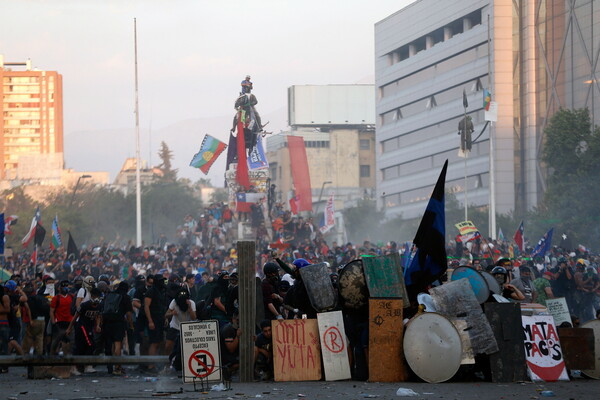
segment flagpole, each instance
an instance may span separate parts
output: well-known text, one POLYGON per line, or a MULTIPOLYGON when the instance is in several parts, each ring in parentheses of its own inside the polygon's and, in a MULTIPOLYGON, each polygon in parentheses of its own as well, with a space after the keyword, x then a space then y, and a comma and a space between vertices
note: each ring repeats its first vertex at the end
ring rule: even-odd
POLYGON ((134 18, 134 40, 135 62, 135 121, 136 125, 135 129, 136 139, 136 246, 140 247, 142 243, 141 224, 141 191, 140 168, 140 140, 139 117, 138 85, 138 67, 137 44, 137 31, 136 18, 134 18))
POLYGON ((467 124, 467 110, 465 105, 464 110, 464 132, 465 138, 464 161, 464 203, 465 221, 468 221, 468 192, 467 171, 467 158, 469 152, 466 145, 467 129, 468 129, 467 124))
MULTIPOLYGON (((490 183, 489 185, 490 197, 489 216, 490 236, 494 241, 496 238, 496 217, 495 174, 495 168, 494 155, 495 147, 494 126, 493 121, 490 121, 489 141, 490 143, 489 158, 490 183)), ((488 13, 488 90, 491 94, 491 33, 490 16, 488 13)))

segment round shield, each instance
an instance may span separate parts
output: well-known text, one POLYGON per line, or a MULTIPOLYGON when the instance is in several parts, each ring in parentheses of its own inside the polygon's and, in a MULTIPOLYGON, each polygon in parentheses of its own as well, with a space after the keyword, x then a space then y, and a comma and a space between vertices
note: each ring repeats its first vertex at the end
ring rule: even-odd
POLYGON ((344 307, 355 309, 359 309, 368 305, 369 293, 363 268, 362 260, 353 260, 344 266, 339 273, 338 282, 339 294, 343 301, 344 307))
POLYGON ((403 342, 405 357, 410 367, 417 376, 429 383, 439 383, 451 379, 459 369, 462 357, 462 347, 460 334, 450 320, 440 314, 431 312, 418 315, 411 320, 406 327, 403 342))
POLYGON ((485 279, 492 294, 496 294, 501 295, 502 293, 502 289, 500 285, 493 275, 486 271, 479 271, 479 272, 484 278, 485 279))
POLYGON ((472 268, 464 266, 460 266, 455 269, 452 274, 451 281, 455 281, 464 278, 468 279, 475 295, 480 304, 484 303, 488 299, 490 292, 490 290, 486 280, 479 272, 472 268))
POLYGON ((580 327, 585 328, 589 328, 593 329, 594 333, 595 349, 595 368, 592 370, 582 370, 581 372, 586 376, 590 378, 596 379, 600 379, 600 320, 592 320, 585 323, 580 327))

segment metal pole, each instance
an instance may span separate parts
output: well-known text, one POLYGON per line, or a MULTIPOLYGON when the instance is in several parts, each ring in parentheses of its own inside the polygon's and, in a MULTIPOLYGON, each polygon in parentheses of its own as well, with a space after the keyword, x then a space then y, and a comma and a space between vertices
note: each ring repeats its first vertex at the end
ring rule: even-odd
MULTIPOLYGON (((490 182, 489 185, 490 196, 489 217, 489 230, 490 236, 494 241, 496 238, 496 217, 495 174, 495 134, 493 121, 490 121, 489 140, 489 171, 490 182)), ((488 85, 488 90, 491 94, 491 33, 490 16, 488 13, 488 85)))
POLYGON ((322 185, 319 196, 316 209, 315 210, 315 215, 318 215, 318 208, 320 204, 325 185, 328 184, 332 184, 332 182, 330 181, 326 181, 322 183, 322 185))
POLYGON ((138 85, 138 68, 137 45, 137 31, 136 18, 134 18, 134 40, 135 62, 135 120, 136 128, 135 126, 136 142, 136 246, 139 247, 142 245, 142 233, 141 228, 142 224, 141 215, 141 191, 140 168, 140 140, 139 117, 138 85))
POLYGON ((464 203, 465 221, 469 220, 468 219, 468 196, 467 173, 467 159, 469 152, 466 145, 467 129, 468 131, 467 118, 466 107, 464 107, 464 128, 463 126, 465 138, 464 161, 464 175, 465 173, 464 182, 464 203))

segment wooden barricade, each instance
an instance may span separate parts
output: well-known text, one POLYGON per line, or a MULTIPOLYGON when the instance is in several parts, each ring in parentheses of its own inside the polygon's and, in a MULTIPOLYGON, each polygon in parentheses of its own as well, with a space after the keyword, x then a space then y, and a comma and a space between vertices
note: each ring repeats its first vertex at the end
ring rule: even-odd
POLYGON ((273 350, 274 372, 275 381, 308 381, 321 380, 322 372, 318 325, 316 319, 295 319, 293 320, 276 320, 272 321, 272 336, 273 350))
POLYGON ((407 378, 407 370, 405 366, 405 362, 403 350, 403 300, 396 298, 383 298, 373 299, 369 299, 369 355, 368 359, 369 371, 369 382, 392 382, 405 381, 407 378))

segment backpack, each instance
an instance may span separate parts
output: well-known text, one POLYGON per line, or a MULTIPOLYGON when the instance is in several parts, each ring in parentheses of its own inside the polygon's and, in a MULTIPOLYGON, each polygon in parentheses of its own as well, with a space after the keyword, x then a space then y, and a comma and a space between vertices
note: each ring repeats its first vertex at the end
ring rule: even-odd
POLYGON ((102 316, 103 320, 116 321, 122 319, 123 316, 120 313, 120 306, 122 298, 121 294, 115 292, 111 292, 105 295, 102 310, 102 316))

